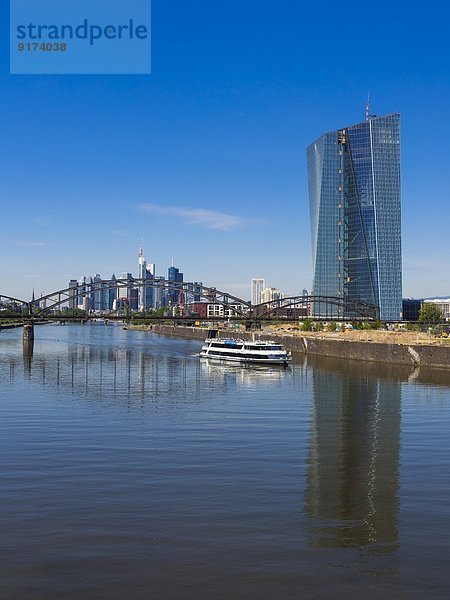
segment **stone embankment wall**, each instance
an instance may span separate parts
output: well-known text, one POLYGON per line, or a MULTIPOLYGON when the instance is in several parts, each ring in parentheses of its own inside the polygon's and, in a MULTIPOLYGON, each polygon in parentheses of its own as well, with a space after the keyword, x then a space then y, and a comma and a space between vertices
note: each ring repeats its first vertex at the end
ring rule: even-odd
POLYGON ((13 324, 1 325, 0 323, 0 331, 3 330, 11 329, 20 327, 24 327, 23 326, 22 322, 17 324, 13 324))
MULTIPOLYGON (((276 339, 280 343, 288 350, 304 354, 387 363, 450 369, 450 346, 440 346, 413 344, 383 343, 368 341, 355 341, 325 338, 319 335, 315 336, 289 335, 261 334, 258 338, 262 340, 276 339)), ((173 335, 190 339, 204 340, 206 336, 206 330, 201 328, 163 325, 154 325, 152 331, 156 333, 167 335, 173 335)), ((248 340, 252 339, 252 334, 247 332, 240 332, 236 335, 241 339, 248 340)), ((221 337, 233 334, 221 332, 221 337)))

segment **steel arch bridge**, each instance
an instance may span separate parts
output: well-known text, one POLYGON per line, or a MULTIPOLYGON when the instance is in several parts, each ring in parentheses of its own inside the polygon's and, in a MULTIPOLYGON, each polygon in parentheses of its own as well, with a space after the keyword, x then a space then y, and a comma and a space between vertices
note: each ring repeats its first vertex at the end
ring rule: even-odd
POLYGON ((235 305, 242 305, 243 309, 236 308, 235 311, 244 314, 246 309, 250 307, 250 303, 225 292, 218 290, 214 287, 209 287, 188 282, 175 282, 166 280, 130 278, 128 279, 102 280, 98 282, 81 284, 75 287, 67 288, 39 298, 40 305, 44 304, 46 307, 40 309, 42 315, 62 306, 66 304, 71 300, 82 297, 88 297, 94 294, 121 290, 154 288, 160 290, 172 291, 178 294, 183 294, 184 302, 189 295, 199 296, 204 301, 219 304, 224 306, 235 305))
POLYGON ((155 289, 178 292, 185 301, 179 305, 184 305, 189 295, 201 298, 196 301, 218 304, 228 309, 229 318, 252 320, 264 320, 282 316, 289 318, 288 310, 295 314, 295 309, 299 309, 297 318, 306 317, 317 319, 360 319, 379 320, 379 307, 360 301, 328 296, 296 296, 274 300, 256 305, 214 287, 210 287, 187 282, 175 282, 159 279, 148 279, 131 278, 127 279, 110 279, 89 283, 85 283, 55 291, 30 302, 0 294, 0 310, 7 310, 28 318, 39 319, 48 318, 59 309, 74 302, 78 304, 80 299, 115 290, 117 296, 120 290, 138 289, 142 290, 150 287, 155 289))
POLYGON ((318 319, 329 320, 336 319, 334 320, 362 319, 379 320, 379 307, 359 300, 351 300, 337 297, 318 295, 309 295, 307 296, 297 296, 278 299, 260 304, 253 307, 253 313, 255 317, 262 319, 268 318, 286 313, 290 309, 299 309, 306 314, 302 316, 318 319))
POLYGON ((1 294, 0 295, 0 310, 8 310, 14 312, 24 312, 29 313, 29 305, 30 303, 23 300, 1 294))

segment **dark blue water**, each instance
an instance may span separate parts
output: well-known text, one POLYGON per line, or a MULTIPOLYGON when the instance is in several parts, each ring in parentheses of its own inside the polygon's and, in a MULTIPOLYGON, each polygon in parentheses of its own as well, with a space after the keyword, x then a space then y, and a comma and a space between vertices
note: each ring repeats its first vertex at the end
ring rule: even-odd
POLYGON ((37 327, 33 356, 23 354, 20 330, 0 331, 0 599, 163 599, 448 598, 450 526, 450 374, 383 365, 298 357, 291 370, 247 368, 203 363, 196 356, 201 343, 101 325, 37 327))

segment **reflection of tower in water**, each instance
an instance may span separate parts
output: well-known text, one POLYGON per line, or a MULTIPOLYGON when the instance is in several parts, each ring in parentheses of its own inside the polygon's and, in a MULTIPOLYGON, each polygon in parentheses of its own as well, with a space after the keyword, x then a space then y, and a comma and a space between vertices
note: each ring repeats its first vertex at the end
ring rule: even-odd
POLYGON ((379 553, 390 552, 396 548, 398 538, 397 517, 399 507, 398 486, 401 383, 341 371, 329 372, 315 369, 313 376, 314 403, 305 506, 308 515, 312 520, 312 542, 313 546, 334 547, 370 546, 379 553))

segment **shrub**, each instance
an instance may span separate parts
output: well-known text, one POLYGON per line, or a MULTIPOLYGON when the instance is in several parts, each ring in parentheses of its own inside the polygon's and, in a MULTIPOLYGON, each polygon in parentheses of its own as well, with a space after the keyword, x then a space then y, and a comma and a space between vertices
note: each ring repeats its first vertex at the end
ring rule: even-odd
POLYGON ((313 324, 311 319, 305 319, 304 323, 303 321, 302 330, 305 331, 312 331, 312 326, 313 324))

